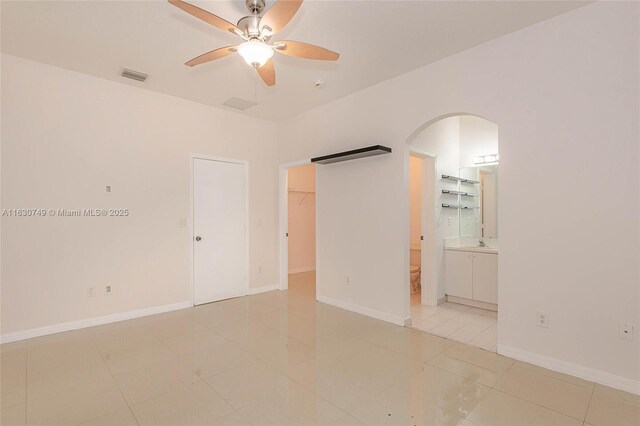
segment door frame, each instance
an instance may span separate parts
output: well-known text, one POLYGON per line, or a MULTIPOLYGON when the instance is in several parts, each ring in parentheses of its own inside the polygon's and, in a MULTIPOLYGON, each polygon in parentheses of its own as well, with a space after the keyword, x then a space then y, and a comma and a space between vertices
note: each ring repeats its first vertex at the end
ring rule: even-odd
POLYGON ((221 162, 243 165, 245 173, 245 243, 246 250, 245 259, 245 278, 244 293, 246 296, 249 292, 250 254, 249 242, 250 240, 249 235, 250 231, 249 224, 249 162, 245 160, 241 160, 203 154, 189 153, 190 184, 189 227, 189 272, 190 278, 189 295, 189 299, 191 306, 195 306, 194 297, 194 252, 193 248, 194 236, 194 162, 196 159, 221 162))
MULTIPOLYGON (((421 303, 430 306, 436 306, 438 303, 438 281, 439 257, 436 251, 436 238, 435 231, 438 226, 438 220, 436 184, 437 181, 438 159, 437 155, 413 148, 410 148, 408 157, 413 156, 423 159, 422 168, 422 190, 421 199, 422 203, 421 216, 421 235, 425 238, 421 243, 421 269, 428 271, 427 275, 421 271, 420 282, 421 280, 421 303), (426 196, 427 192, 426 184, 431 182, 433 194, 432 204, 430 207, 426 196), (431 176, 426 176, 426 159, 433 160, 433 170, 431 176), (428 238, 427 227, 433 227, 432 238, 428 238), (433 220, 429 220, 428 208, 433 214, 433 220), (427 252, 432 253, 431 257, 427 256, 427 252)), ((407 244, 410 246, 410 239, 407 244)))
MULTIPOLYGON (((278 228, 279 254, 279 282, 278 286, 279 290, 288 290, 288 241, 287 237, 288 227, 288 190, 287 171, 289 168, 311 164, 311 159, 306 159, 297 161, 285 163, 279 165, 279 182, 278 186, 279 210, 279 224, 278 228)), ((316 270, 318 267, 317 232, 317 219, 316 222, 316 270)), ((316 182, 316 195, 317 193, 317 180, 316 182)))

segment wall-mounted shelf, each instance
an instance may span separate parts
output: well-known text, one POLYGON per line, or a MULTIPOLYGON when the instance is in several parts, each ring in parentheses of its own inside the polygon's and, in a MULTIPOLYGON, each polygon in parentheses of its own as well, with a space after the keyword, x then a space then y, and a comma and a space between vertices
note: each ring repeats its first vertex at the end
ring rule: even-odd
POLYGON ((448 194, 464 196, 475 197, 478 195, 476 194, 459 191, 451 190, 447 190, 443 189, 442 192, 444 194, 448 194))
POLYGON ((442 179, 450 180, 452 181, 464 183, 473 184, 478 184, 481 182, 470 179, 466 179, 448 175, 447 175, 442 174, 442 179))
POLYGON ((315 191, 307 191, 291 189, 288 189, 288 193, 292 193, 309 194, 315 194, 315 191))
POLYGON ((471 206, 466 206, 454 204, 449 204, 443 203, 442 206, 443 208, 462 209, 479 209, 479 207, 471 206))
POLYGON ((311 163, 328 164, 373 156, 392 153, 392 149, 381 145, 376 145, 367 147, 318 157, 312 158, 311 163))

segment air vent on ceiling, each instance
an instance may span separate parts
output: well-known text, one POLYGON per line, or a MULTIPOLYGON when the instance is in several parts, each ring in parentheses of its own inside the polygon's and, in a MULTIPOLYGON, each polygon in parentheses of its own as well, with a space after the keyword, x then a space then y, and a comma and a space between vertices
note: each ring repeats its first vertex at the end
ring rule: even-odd
POLYGON ((256 103, 235 97, 233 97, 224 102, 223 105, 239 110, 245 110, 256 105, 256 103))
POLYGON ((126 78, 132 79, 137 81, 144 82, 149 77, 147 74, 129 69, 127 68, 123 68, 121 72, 121 75, 126 78))

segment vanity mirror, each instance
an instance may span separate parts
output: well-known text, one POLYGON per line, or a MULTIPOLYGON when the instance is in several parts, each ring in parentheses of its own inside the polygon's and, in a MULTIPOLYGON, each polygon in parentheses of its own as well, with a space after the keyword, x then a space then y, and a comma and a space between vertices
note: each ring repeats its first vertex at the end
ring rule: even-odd
POLYGON ((460 211, 460 237, 498 238, 498 213, 497 209, 498 191, 498 164, 491 164, 460 168, 460 175, 461 180, 460 187, 460 202, 462 207, 460 211))

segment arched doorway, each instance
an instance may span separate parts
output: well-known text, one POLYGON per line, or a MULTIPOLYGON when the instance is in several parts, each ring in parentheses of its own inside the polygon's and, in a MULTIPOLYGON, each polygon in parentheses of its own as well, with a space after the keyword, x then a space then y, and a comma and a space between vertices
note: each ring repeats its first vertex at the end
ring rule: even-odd
POLYGON ((410 292, 412 328, 495 351, 497 342, 497 298, 498 232, 498 180, 499 170, 498 125, 482 117, 470 114, 450 114, 430 121, 416 130, 407 141, 409 145, 410 245, 411 281, 408 286, 410 292))

